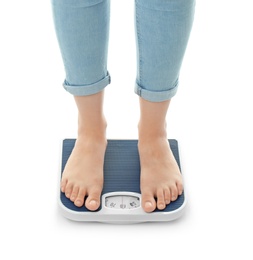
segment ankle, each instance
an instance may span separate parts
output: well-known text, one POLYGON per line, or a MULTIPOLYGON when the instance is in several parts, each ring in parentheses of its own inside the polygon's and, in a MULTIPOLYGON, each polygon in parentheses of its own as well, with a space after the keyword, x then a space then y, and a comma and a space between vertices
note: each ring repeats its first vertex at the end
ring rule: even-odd
POLYGON ((82 140, 87 138, 99 142, 103 140, 106 140, 106 132, 107 124, 106 120, 104 116, 102 116, 99 120, 98 118, 91 120, 82 120, 79 116, 78 125, 78 139, 82 140))
POLYGON ((163 125, 157 126, 159 125, 151 125, 153 124, 148 125, 144 124, 140 121, 138 125, 139 141, 140 142, 144 141, 143 142, 161 139, 167 138, 166 123, 163 125))

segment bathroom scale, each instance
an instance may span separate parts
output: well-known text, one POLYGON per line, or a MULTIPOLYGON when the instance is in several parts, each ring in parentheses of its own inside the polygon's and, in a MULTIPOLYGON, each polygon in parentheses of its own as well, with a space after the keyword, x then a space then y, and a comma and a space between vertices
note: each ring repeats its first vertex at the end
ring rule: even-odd
MULTIPOLYGON (((68 219, 76 221, 91 222, 99 222, 125 224, 148 222, 158 222, 171 221, 180 217, 185 209, 186 201, 184 192, 179 196, 177 200, 168 204, 164 210, 156 210, 150 213, 146 213, 141 206, 140 177, 140 164, 137 143, 138 145, 138 140, 118 140, 112 139, 108 141, 105 155, 104 166, 104 184, 101 196, 101 200, 100 207, 95 211, 90 211, 84 206, 78 207, 60 191, 59 202, 59 208, 62 215, 68 219)), ((64 139, 62 145, 62 156, 61 175, 75 143, 76 139, 64 139)), ((168 141, 180 169, 179 151, 177 139, 169 139, 168 141)))

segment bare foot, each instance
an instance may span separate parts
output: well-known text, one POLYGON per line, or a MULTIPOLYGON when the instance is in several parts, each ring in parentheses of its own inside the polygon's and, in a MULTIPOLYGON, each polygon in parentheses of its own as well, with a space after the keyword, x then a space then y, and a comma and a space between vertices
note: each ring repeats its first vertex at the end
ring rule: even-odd
POLYGON ((138 148, 139 150, 141 166, 141 180, 142 206, 146 212, 150 212, 154 211, 156 207, 161 210, 165 208, 171 201, 175 201, 179 195, 181 195, 183 191, 183 183, 181 174, 179 168, 171 150, 168 141, 166 137, 150 137, 147 139, 143 139, 139 138, 138 148), (157 198, 157 201, 154 199, 157 198))
POLYGON ((75 205, 79 207, 83 206, 85 197, 88 196, 85 202, 85 206, 90 210, 96 210, 100 205, 100 200, 101 192, 103 188, 103 172, 104 156, 107 142, 105 138, 97 137, 94 134, 89 136, 84 136, 77 138, 75 146, 69 158, 65 168, 62 176, 61 187, 61 191, 65 193, 66 197, 73 201, 75 205))

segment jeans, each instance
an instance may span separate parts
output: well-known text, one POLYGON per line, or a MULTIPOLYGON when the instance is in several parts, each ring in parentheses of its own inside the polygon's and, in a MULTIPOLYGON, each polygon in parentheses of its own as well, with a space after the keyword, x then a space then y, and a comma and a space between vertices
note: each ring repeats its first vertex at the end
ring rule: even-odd
MULTIPOLYGON (((135 0, 135 32, 137 60, 137 69, 135 85, 135 93, 146 100, 153 102, 159 102, 171 99, 176 93, 178 86, 178 80, 181 66, 187 45, 193 21, 195 5, 195 0, 135 0)), ((67 91, 76 96, 92 95, 101 91, 111 82, 111 77, 107 69, 107 61, 110 17, 110 0, 51 0, 53 17, 56 34, 64 65, 66 76, 63 85, 67 91)))

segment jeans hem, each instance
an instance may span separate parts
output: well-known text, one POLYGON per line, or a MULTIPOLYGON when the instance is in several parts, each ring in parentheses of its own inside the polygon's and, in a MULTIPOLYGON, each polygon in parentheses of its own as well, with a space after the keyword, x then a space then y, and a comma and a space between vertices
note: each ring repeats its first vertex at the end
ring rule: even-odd
POLYGON ((148 101, 153 102, 161 102, 169 100, 174 96, 176 95, 178 88, 178 81, 177 83, 174 87, 168 90, 160 91, 153 91, 145 89, 142 87, 136 82, 135 85, 135 93, 139 96, 148 101))
POLYGON ((86 96, 95 94, 103 90, 107 85, 111 83, 111 78, 109 72, 108 72, 107 76, 100 80, 92 84, 84 85, 75 85, 67 84, 69 83, 65 80, 63 84, 64 89, 74 96, 86 96))

